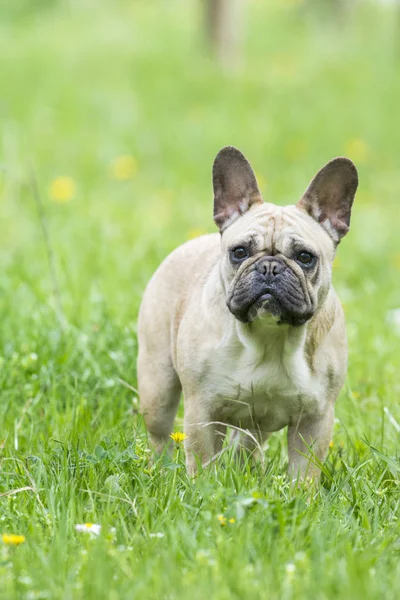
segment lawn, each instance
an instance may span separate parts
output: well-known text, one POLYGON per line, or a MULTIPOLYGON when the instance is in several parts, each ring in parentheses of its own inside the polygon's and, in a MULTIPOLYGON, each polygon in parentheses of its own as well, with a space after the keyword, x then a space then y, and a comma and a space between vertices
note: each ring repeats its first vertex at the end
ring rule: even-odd
MULTIPOLYGON (((194 0, 24 1, 0 4, 0 316, 0 533, 26 536, 19 546, 0 541, 0 599, 178 599, 396 599, 400 588, 400 376, 400 244, 399 237, 400 143, 398 116, 400 101, 400 20, 393 7, 359 2, 347 15, 335 16, 327 6, 315 12, 315 1, 248 0, 241 62, 235 72, 223 72, 207 51, 201 28, 201 3, 194 0), (166 253, 189 238, 213 230, 210 167, 218 150, 229 143, 241 147, 253 164, 266 200, 295 203, 314 174, 329 158, 344 154, 356 161, 360 177, 350 233, 339 247, 333 279, 346 311, 350 351, 348 379, 337 403, 335 433, 319 489, 291 490, 286 477, 286 443, 284 431, 272 436, 263 464, 239 467, 230 455, 192 481, 185 474, 183 450, 178 445, 173 458, 151 462, 145 430, 138 414, 135 361, 137 308, 146 282, 166 253), (100 535, 74 528, 84 522, 102 525, 100 535)), ((183 428, 181 411, 175 429, 183 428)))

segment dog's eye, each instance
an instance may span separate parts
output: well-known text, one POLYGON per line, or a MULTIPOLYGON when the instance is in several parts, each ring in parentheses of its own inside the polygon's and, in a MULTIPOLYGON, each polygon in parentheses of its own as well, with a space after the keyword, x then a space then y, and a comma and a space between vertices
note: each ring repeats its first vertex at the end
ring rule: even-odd
POLYGON ((310 266, 314 263, 315 259, 315 257, 310 253, 306 251, 301 251, 296 257, 297 262, 298 262, 302 265, 306 266, 310 266))
POLYGON ((233 262, 240 262, 246 259, 249 255, 248 250, 244 247, 237 247, 231 250, 231 257, 233 262))

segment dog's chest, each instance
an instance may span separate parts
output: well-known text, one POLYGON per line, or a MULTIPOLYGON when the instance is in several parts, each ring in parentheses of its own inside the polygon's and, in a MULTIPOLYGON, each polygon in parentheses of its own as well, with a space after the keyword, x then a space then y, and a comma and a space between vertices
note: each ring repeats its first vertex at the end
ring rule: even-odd
POLYGON ((279 353, 258 350, 253 348, 234 352, 217 352, 214 356, 210 381, 214 385, 215 393, 213 403, 216 417, 230 424, 248 427, 261 422, 264 427, 271 431, 277 430, 287 425, 301 414, 308 414, 318 410, 319 398, 319 387, 311 373, 302 353, 296 352, 284 357, 279 353))

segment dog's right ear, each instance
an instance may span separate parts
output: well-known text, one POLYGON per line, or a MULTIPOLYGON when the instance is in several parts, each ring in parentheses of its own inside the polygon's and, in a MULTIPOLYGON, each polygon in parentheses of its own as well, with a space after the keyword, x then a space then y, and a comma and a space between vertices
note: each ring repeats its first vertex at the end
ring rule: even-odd
POLYGON ((253 171, 250 164, 243 154, 237 149, 231 146, 227 146, 220 151, 216 157, 214 162, 212 175, 213 179, 214 199, 214 220, 222 233, 229 225, 248 210, 254 204, 262 204, 263 200, 253 171))

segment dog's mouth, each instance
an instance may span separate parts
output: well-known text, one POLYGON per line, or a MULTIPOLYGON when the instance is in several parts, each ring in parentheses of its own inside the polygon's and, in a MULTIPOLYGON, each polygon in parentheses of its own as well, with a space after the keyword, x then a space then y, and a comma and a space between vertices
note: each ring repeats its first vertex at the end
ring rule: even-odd
POLYGON ((235 302, 232 302, 232 297, 227 301, 228 308, 237 319, 245 323, 251 322, 258 318, 263 314, 271 314, 277 321, 281 314, 281 308, 278 300, 272 290, 269 288, 263 290, 258 296, 248 301, 247 299, 239 303, 235 302))
POLYGON ((252 321, 256 319, 260 315, 260 311, 268 313, 272 316, 279 322, 281 315, 281 307, 279 302, 270 289, 261 294, 251 305, 248 309, 247 314, 248 321, 252 321))
POLYGON ((246 323, 250 323, 258 319, 261 319, 267 315, 271 316, 277 325, 287 324, 293 326, 299 326, 303 325, 313 316, 312 312, 301 314, 294 313, 285 309, 277 296, 271 288, 269 288, 261 293, 251 304, 238 310, 234 310, 228 305, 229 308, 236 318, 242 322, 246 323))

